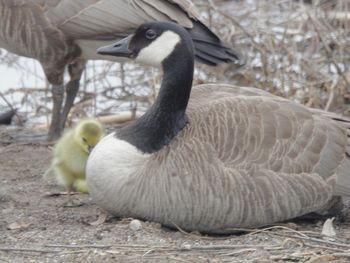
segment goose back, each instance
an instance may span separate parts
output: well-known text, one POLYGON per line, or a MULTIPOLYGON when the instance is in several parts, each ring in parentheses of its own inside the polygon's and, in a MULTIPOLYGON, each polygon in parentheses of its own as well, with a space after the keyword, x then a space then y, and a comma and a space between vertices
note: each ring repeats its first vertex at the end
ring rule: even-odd
MULTIPOLYGON (((114 61, 124 61, 124 59, 118 59, 114 57, 103 57, 95 53, 96 47, 107 44, 113 40, 124 37, 130 33, 139 25, 148 21, 174 21, 187 28, 193 28, 193 19, 197 21, 198 16, 192 3, 186 0, 169 1, 153 0, 90 0, 86 1, 80 0, 75 1, 61 0, 18 0, 12 1, 0 0, 0 21, 3 26, 0 29, 0 46, 16 54, 36 59, 43 63, 48 64, 52 61, 63 61, 68 64, 67 54, 78 47, 83 50, 82 56, 86 59, 108 59, 114 61)), ((78 52, 75 57, 81 56, 78 52)))
POLYGON ((42 64, 46 73, 50 71, 44 68, 56 68, 56 64, 69 64, 74 58, 93 59, 108 59, 114 61, 122 61, 126 59, 108 56, 103 57, 95 53, 96 47, 107 44, 123 37, 135 30, 137 26, 148 21, 173 21, 188 29, 193 36, 198 54, 197 55, 198 60, 204 63, 212 65, 225 62, 231 62, 239 58, 239 54, 222 46, 220 39, 199 21, 199 16, 192 2, 187 0, 85 0, 70 1, 66 0, 0 0, 0 24, 0 46, 14 53, 39 60, 42 64), (223 52, 218 52, 221 46, 223 52))
POLYGON ((193 27, 192 19, 198 20, 198 15, 193 5, 190 1, 184 0, 171 1, 155 0, 91 0, 87 1, 79 0, 77 1, 61 0, 58 5, 48 10, 46 14, 49 20, 69 36, 75 39, 95 39, 99 37, 110 38, 115 39, 115 36, 121 34, 126 35, 133 31, 139 25, 148 21, 173 21, 187 28, 193 27))
MULTIPOLYGON (((188 29, 196 40, 198 60, 206 64, 214 65, 223 61, 231 56, 226 53, 217 52, 220 41, 213 33, 200 23, 198 14, 192 2, 187 0, 171 0, 167 1, 159 0, 109 0, 71 1, 63 0, 57 5, 49 9, 46 14, 49 20, 69 38, 75 39, 75 41, 82 49, 84 58, 89 59, 106 59, 106 56, 103 57, 95 52, 97 47, 108 44, 116 39, 125 37, 135 30, 141 24, 151 21, 170 21, 175 22, 188 29), (212 55, 208 56, 207 52, 209 44, 213 44, 211 51, 212 55)), ((123 61, 126 59, 107 56, 110 61, 123 61)), ((236 56, 241 56, 237 52, 236 56)))

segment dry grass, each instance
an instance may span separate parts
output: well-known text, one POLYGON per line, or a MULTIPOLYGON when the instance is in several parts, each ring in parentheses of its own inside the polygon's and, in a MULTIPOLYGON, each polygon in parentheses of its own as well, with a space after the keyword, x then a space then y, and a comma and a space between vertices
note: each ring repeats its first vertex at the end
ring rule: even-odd
MULTIPOLYGON (((195 0, 194 2, 201 11, 202 18, 228 45, 233 46, 245 56, 246 65, 238 71, 234 66, 222 66, 215 69, 197 64, 195 83, 222 82, 245 86, 253 86, 299 102, 314 107, 350 115, 348 107, 350 95, 350 75, 349 71, 350 57, 350 2, 346 0, 329 1, 325 0, 314 0, 312 5, 303 3, 303 1, 275 0, 195 0)), ((89 62, 88 68, 83 77, 79 101, 73 112, 72 117, 82 117, 92 115, 101 115, 126 110, 144 110, 153 102, 160 80, 160 73, 153 69, 148 69, 130 64, 117 64, 109 62, 89 62)), ((39 79, 40 87, 10 90, 5 94, 22 112, 34 116, 50 116, 51 102, 49 89, 36 69, 31 73, 39 79)), ((3 61, 18 69, 28 73, 27 67, 21 64, 23 60, 2 54, 3 61)))
POLYGON ((313 1, 313 5, 305 4, 301 1, 270 0, 260 1, 217 1, 210 0, 201 2, 206 3, 211 15, 210 21, 214 27, 219 29, 219 35, 227 41, 240 48, 246 56, 247 62, 243 70, 235 76, 229 68, 224 69, 219 75, 225 81, 234 82, 240 85, 254 86, 300 102, 309 106, 343 113, 349 115, 347 109, 350 87, 349 57, 350 48, 349 44, 350 36, 350 2, 346 0, 330 1, 313 1))

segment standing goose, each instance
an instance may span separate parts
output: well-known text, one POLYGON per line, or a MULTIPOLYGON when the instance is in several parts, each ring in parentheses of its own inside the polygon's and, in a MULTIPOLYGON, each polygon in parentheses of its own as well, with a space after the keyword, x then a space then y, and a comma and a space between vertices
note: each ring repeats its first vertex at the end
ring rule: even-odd
POLYGON ((49 132, 49 139, 54 139, 58 137, 63 129, 66 118, 72 106, 79 87, 79 83, 87 59, 105 59, 119 61, 125 61, 125 59, 114 57, 103 57, 96 54, 96 47, 121 39, 133 31, 142 23, 150 21, 173 21, 187 28, 195 44, 196 59, 202 63, 214 66, 221 63, 237 62, 239 58, 236 52, 224 46, 218 37, 199 21, 196 11, 190 0, 58 0, 0 0, 0 47, 4 48, 11 52, 38 60, 41 64, 48 81, 52 84, 53 104, 53 111, 52 120, 49 132), (70 79, 66 87, 66 99, 63 107, 64 95, 64 72, 67 67, 70 79))
POLYGON ((100 48, 97 53, 131 58, 140 63, 161 67, 164 74, 159 94, 154 104, 140 119, 107 136, 99 142, 89 157, 87 167, 87 184, 92 197, 101 207, 118 216, 139 218, 158 222, 168 226, 177 226, 188 231, 198 231, 212 233, 230 232, 232 228, 245 228, 262 226, 324 209, 334 197, 350 194, 349 122, 337 116, 321 111, 317 111, 257 89, 215 84, 197 86, 191 93, 195 54, 191 37, 186 31, 172 23, 160 22, 142 24, 134 34, 112 45, 100 48))

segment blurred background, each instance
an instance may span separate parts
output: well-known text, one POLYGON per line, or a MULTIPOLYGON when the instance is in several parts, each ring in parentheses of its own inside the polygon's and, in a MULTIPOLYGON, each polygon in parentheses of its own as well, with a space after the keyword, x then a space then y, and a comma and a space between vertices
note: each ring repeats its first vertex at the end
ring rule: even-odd
MULTIPOLYGON (((309 106, 336 112, 350 117, 350 88, 350 0, 193 0, 200 11, 203 21, 229 45, 241 51, 246 60, 245 66, 239 69, 226 65, 214 68, 197 64, 194 84, 217 82, 229 83, 235 85, 256 87, 309 106)), ((160 81, 160 71, 128 63, 121 64, 101 61, 89 61, 83 76, 79 93, 69 119, 73 120, 81 117, 109 115, 127 111, 145 111, 155 98, 160 81)), ((27 125, 40 125, 49 123, 52 108, 50 87, 46 81, 42 69, 36 61, 11 54, 0 49, 0 91, 4 96, 0 98, 0 112, 8 108, 7 102, 18 109, 19 114, 27 125)))

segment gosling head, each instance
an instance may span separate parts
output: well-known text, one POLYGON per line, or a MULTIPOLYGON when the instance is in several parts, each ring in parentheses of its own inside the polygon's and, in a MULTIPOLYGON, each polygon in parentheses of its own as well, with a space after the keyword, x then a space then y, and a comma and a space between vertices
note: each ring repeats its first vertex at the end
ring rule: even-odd
POLYGON ((194 57, 194 49, 192 41, 188 32, 183 28, 174 23, 168 22, 152 22, 140 25, 133 34, 111 45, 102 47, 97 50, 98 53, 102 55, 110 55, 120 57, 126 57, 134 60, 142 64, 157 67, 163 67, 166 60, 172 55, 176 55, 176 50, 182 50, 177 55, 185 54, 194 57), (189 51, 184 53, 184 50, 189 51))
POLYGON ((99 142, 103 135, 103 129, 101 125, 98 121, 90 119, 91 120, 86 120, 82 121, 77 125, 75 129, 74 136, 75 140, 78 144, 86 153, 90 153, 90 152, 96 145, 99 142))

